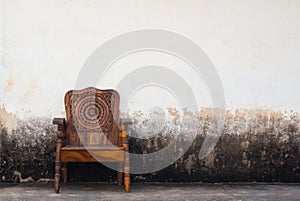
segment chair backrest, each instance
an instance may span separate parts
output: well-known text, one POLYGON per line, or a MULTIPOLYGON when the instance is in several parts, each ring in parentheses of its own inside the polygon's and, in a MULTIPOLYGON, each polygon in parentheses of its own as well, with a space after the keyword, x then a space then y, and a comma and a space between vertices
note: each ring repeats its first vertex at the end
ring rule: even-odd
POLYGON ((91 87, 80 90, 72 90, 67 92, 65 96, 65 104, 67 120, 67 128, 66 133, 67 135, 66 144, 73 145, 82 145, 86 146, 101 145, 111 143, 116 145, 118 142, 118 135, 119 129, 117 123, 116 123, 119 117, 119 94, 114 90, 102 90, 91 87))

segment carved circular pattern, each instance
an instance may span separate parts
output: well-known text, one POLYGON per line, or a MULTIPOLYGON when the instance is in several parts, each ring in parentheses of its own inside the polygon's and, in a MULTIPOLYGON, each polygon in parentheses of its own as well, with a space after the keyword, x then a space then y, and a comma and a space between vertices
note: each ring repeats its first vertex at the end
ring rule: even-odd
POLYGON ((109 104, 106 103, 105 100, 100 99, 95 97, 95 93, 94 95, 86 96, 79 100, 76 106, 76 127, 79 127, 79 130, 87 130, 85 129, 91 130, 100 129, 103 131, 109 131, 111 127, 112 122, 111 117, 111 113, 109 108, 109 104))

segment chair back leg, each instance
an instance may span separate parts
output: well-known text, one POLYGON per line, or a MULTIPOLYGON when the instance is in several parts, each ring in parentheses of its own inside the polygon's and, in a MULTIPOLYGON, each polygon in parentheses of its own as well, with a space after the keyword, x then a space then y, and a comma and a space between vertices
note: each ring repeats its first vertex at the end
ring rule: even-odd
POLYGON ((63 164, 62 166, 61 173, 62 171, 62 176, 64 184, 67 184, 68 173, 67 164, 65 161, 64 163, 61 164, 63 164))
POLYGON ((121 185, 123 180, 123 169, 124 167, 123 162, 121 162, 120 161, 119 166, 118 170, 119 168, 118 175, 118 185, 121 185))

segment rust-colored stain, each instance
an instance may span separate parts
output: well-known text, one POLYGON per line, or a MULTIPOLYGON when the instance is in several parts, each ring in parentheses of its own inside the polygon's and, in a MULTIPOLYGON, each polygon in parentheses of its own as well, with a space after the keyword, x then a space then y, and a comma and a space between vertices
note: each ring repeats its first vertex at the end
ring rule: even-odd
POLYGON ((4 90, 6 93, 7 93, 11 92, 15 84, 15 80, 14 80, 13 76, 10 76, 6 83, 4 90))
POLYGON ((195 116, 194 113, 185 108, 183 109, 184 115, 185 116, 194 117, 195 116))
POLYGON ((172 120, 175 125, 177 122, 181 117, 179 111, 177 109, 170 107, 166 109, 168 109, 169 116, 170 114, 173 118, 173 120, 172 120))
POLYGON ((28 101, 28 100, 33 93, 35 89, 36 90, 38 87, 38 83, 37 78, 36 80, 35 78, 31 80, 28 87, 27 87, 25 92, 23 94, 19 99, 19 102, 23 102, 28 101))

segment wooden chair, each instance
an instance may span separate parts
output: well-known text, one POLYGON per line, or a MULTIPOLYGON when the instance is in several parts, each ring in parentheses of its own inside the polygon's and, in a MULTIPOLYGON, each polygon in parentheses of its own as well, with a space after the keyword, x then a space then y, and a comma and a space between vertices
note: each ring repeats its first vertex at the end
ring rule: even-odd
POLYGON ((119 94, 113 90, 101 90, 92 87, 81 90, 71 90, 66 93, 65 98, 66 120, 63 118, 54 118, 52 123, 58 125, 57 141, 56 146, 55 173, 55 192, 59 194, 61 173, 65 184, 67 181, 67 163, 72 162, 115 162, 119 163, 118 180, 118 184, 121 186, 123 174, 125 191, 129 193, 130 185, 129 165, 128 142, 128 138, 126 131, 127 126, 131 121, 127 119, 118 121, 119 116, 119 94))

